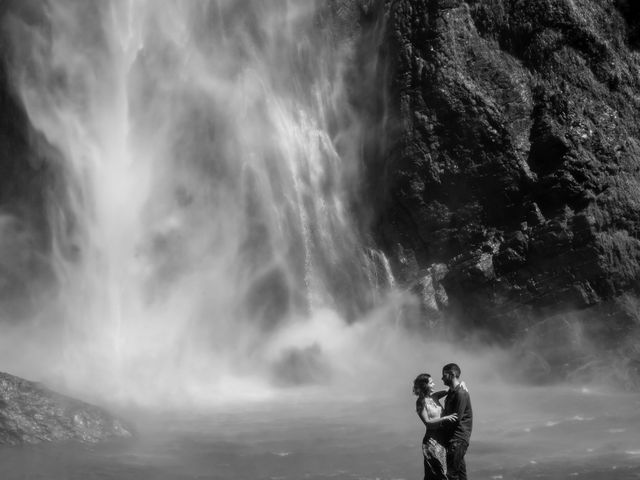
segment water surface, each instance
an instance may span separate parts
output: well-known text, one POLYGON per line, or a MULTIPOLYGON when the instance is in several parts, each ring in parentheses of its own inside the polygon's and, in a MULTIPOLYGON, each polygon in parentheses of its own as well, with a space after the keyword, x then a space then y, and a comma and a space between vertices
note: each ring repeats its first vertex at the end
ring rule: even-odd
MULTIPOLYGON (((85 446, 75 444, 4 447, 0 450, 2 479, 280 479, 421 479, 420 439, 422 430, 413 411, 413 399, 408 395, 391 399, 366 399, 315 402, 306 400, 232 407, 210 412, 137 415, 138 436, 128 441, 85 446)), ((467 458, 470 477, 476 479, 640 479, 640 399, 638 395, 576 389, 506 388, 500 393, 477 391, 475 397, 476 424, 467 458)))

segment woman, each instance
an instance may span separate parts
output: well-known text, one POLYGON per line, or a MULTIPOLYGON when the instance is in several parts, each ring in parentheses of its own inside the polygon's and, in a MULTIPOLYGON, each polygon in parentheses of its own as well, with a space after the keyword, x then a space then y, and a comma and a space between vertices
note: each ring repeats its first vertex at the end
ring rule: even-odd
POLYGON ((424 480, 446 480, 446 450, 441 441, 438 427, 445 422, 454 422, 457 418, 456 413, 441 418, 442 408, 439 400, 448 393, 445 391, 435 392, 435 385, 430 374, 422 373, 414 380, 413 393, 418 396, 416 403, 416 412, 427 429, 422 444, 422 448, 424 460, 424 480))

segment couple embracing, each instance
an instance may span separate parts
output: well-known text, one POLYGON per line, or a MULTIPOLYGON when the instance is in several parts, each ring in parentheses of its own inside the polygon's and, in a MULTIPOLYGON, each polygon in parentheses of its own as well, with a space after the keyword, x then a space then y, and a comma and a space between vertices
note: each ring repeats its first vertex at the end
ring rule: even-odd
POLYGON ((442 370, 442 381, 449 390, 435 391, 434 381, 428 373, 421 374, 414 380, 413 393, 418 396, 416 404, 416 411, 426 428, 422 446, 424 461, 424 480, 467 480, 466 467, 464 457, 469 443, 472 427, 472 409, 468 391, 464 383, 460 379, 461 370, 458 365, 451 363, 444 366, 442 370), (443 408, 440 402, 441 398, 447 396, 443 408))

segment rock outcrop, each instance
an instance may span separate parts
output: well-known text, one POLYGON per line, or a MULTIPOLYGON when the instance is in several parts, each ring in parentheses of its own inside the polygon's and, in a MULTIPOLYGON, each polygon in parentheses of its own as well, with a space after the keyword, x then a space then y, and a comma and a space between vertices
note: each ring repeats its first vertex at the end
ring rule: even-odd
POLYGON ((132 429, 123 421, 116 418, 103 409, 95 406, 54 392, 39 384, 15 376, 0 372, 0 444, 10 445, 69 440, 91 443, 118 437, 126 438, 132 436, 132 429))
POLYGON ((440 306, 457 331, 483 331, 496 340, 517 341, 543 364, 542 373, 558 367, 567 374, 610 358, 625 359, 624 370, 639 372, 637 299, 640 291, 640 60, 637 25, 638 9, 632 2, 608 0, 397 0, 385 4, 387 44, 383 47, 391 96, 386 105, 394 127, 388 129, 383 160, 385 178, 378 178, 389 194, 378 215, 377 235, 395 261, 395 270, 406 284, 421 282, 435 263, 447 268, 439 283, 446 290, 447 303, 440 306))

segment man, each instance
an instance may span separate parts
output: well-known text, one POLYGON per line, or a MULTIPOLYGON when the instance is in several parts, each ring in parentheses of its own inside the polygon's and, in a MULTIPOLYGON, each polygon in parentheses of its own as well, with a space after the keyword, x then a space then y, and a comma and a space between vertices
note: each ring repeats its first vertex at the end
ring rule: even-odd
POLYGON ((442 382, 449 387, 442 416, 457 414, 457 420, 443 424, 443 439, 447 452, 446 456, 447 464, 447 480, 467 480, 466 467, 464 457, 469 444, 472 429, 473 415, 469 394, 460 384, 460 378, 461 371, 458 365, 451 363, 444 366, 442 370, 442 382))

